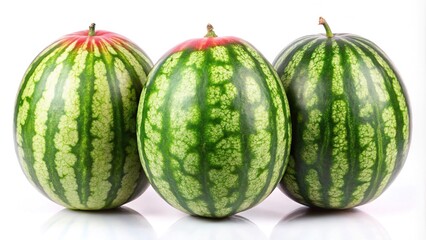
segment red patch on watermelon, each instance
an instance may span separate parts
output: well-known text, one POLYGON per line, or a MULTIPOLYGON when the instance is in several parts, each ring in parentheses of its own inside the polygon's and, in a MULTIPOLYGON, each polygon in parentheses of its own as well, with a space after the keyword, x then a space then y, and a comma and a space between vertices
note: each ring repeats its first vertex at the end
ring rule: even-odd
POLYGON ((85 30, 66 35, 59 40, 63 42, 69 44, 69 43, 77 41, 76 46, 78 48, 87 43, 87 47, 88 51, 93 50, 93 44, 97 45, 98 47, 102 45, 106 42, 113 45, 115 44, 119 44, 121 42, 130 42, 128 39, 118 34, 112 32, 100 30, 96 30, 96 34, 93 36, 89 36, 89 30, 85 30))
POLYGON ((234 43, 241 43, 244 41, 236 37, 231 37, 227 36, 229 37, 210 37, 200 38, 188 40, 178 45, 169 51, 168 55, 169 54, 181 51, 188 49, 199 50, 204 50, 213 47, 218 46, 222 46, 234 43))

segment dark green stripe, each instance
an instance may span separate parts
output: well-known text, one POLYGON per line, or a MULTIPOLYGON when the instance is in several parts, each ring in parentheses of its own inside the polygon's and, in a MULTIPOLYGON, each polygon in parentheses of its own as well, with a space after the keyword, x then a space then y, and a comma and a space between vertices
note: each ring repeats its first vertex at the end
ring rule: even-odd
MULTIPOLYGON (((127 154, 125 148, 130 145, 135 140, 133 137, 136 131, 136 125, 130 126, 130 129, 125 129, 125 122, 130 120, 128 119, 121 119, 121 123, 118 123, 116 117, 125 116, 121 94, 111 97, 112 102, 121 103, 119 108, 114 108, 114 125, 115 123, 114 130, 120 124, 122 140, 121 150, 123 155, 120 159, 122 164, 117 164, 114 157, 113 170, 111 174, 110 181, 113 185, 108 194, 105 206, 110 206, 117 195, 121 187, 121 181, 125 174, 124 167, 127 154)), ((107 51, 107 49, 100 47, 101 51, 105 53, 102 54, 102 60, 110 66, 107 70, 108 81, 110 86, 110 90, 115 89, 112 93, 120 93, 119 84, 119 80, 113 81, 117 78, 115 70, 115 61, 120 60, 125 65, 131 81, 132 83, 132 90, 135 94, 136 107, 139 100, 143 85, 146 81, 146 76, 144 79, 140 79, 135 69, 131 64, 126 55, 119 50, 114 44, 110 46, 118 53, 112 57, 107 51), (112 85, 116 84, 115 87, 112 85)), ((146 75, 148 74, 152 67, 152 62, 147 62, 131 48, 136 48, 143 53, 143 51, 133 44, 126 42, 130 45, 124 44, 121 46, 128 50, 131 55, 137 59, 138 64, 141 65, 146 75)), ((140 170, 140 176, 136 183, 137 184, 134 193, 138 195, 145 186, 141 180, 145 177, 142 168, 140 170)), ((136 108, 134 114, 131 118, 136 119, 136 108)), ((114 149, 115 154, 118 154, 119 149, 114 149)), ((136 197, 132 195, 128 197, 131 198, 136 197)), ((115 138, 117 142, 121 141, 115 138)))
POLYGON ((23 93, 27 86, 29 82, 30 77, 34 74, 37 68, 45 59, 48 56, 59 48, 63 47, 63 51, 59 51, 57 54, 50 58, 50 59, 52 59, 47 62, 46 66, 51 67, 50 69, 55 69, 52 67, 58 56, 60 56, 66 48, 64 44, 61 44, 61 42, 58 42, 57 44, 41 55, 39 55, 34 59, 29 68, 25 74, 23 81, 21 83, 20 90, 17 97, 17 102, 20 104, 16 104, 16 106, 15 111, 16 109, 15 118, 15 123, 16 125, 16 119, 18 111, 17 111, 20 106, 21 106, 23 101, 21 99, 23 93))
MULTIPOLYGON (((114 139, 113 159, 111 173, 109 180, 112 185, 107 197, 105 205, 110 207, 117 196, 118 192, 122 188, 121 181, 125 175, 124 168, 126 161, 126 146, 129 146, 135 140, 133 137, 136 130, 134 126, 126 130, 126 123, 130 119, 124 119, 125 113, 123 98, 120 91, 120 83, 115 68, 115 61, 120 60, 124 63, 125 66, 131 66, 131 64, 126 56, 120 52, 118 48, 114 48, 117 54, 112 58, 107 58, 108 54, 102 54, 103 58, 102 59, 104 63, 110 62, 110 64, 106 64, 107 68, 107 77, 111 95, 111 101, 113 108, 113 128, 115 132, 114 139)), ((140 79, 133 67, 128 67, 126 70, 132 82, 132 88, 135 93, 135 101, 139 99, 142 88, 142 79, 140 79)), ((136 59, 141 59, 141 57, 137 57, 133 50, 126 48, 136 59)), ((142 64, 142 61, 137 63, 142 64)))
MULTIPOLYGON (((326 41, 324 55, 322 60, 324 63, 319 79, 319 84, 315 91, 319 97, 319 101, 317 107, 323 113, 320 125, 321 132, 320 133, 320 139, 318 143, 319 149, 318 155, 315 161, 314 169, 318 174, 319 180, 323 188, 321 192, 322 196, 321 201, 325 204, 329 204, 328 190, 332 183, 331 174, 331 167, 333 164, 333 156, 332 152, 333 148, 333 129, 334 123, 332 119, 332 110, 334 101, 339 100, 332 93, 334 65, 332 62, 333 55, 332 44, 334 40, 328 39, 320 41, 322 42, 326 41)), ((309 200, 307 200, 310 204, 312 199, 313 200, 311 196, 307 196, 309 200)), ((308 117, 309 109, 305 109, 305 113, 308 117)), ((305 164, 302 168, 309 168, 305 164)), ((303 140, 303 135, 298 136, 303 140)), ((302 135, 305 131, 301 131, 302 135)), ((296 160, 296 166, 298 165, 296 160)), ((300 160, 304 164, 306 163, 300 160)))
POLYGON ((105 54, 101 54, 103 63, 105 64, 106 74, 110 95, 110 99, 103 99, 111 103, 113 116, 112 129, 105 129, 105 131, 114 131, 112 155, 110 175, 108 180, 111 184, 111 187, 108 193, 105 203, 105 207, 111 207, 112 202, 117 196, 118 191, 121 187, 121 180, 124 175, 124 167, 126 155, 125 149, 130 138, 125 136, 126 133, 123 104, 123 97, 120 91, 120 82, 117 77, 114 67, 114 59, 109 66, 107 62, 108 60, 105 56, 105 54))
MULTIPOLYGON (((214 144, 210 143, 206 138, 206 124, 209 120, 209 107, 207 101, 207 91, 210 85, 208 69, 209 63, 215 61, 210 50, 204 53, 206 65, 205 63, 205 69, 200 75, 201 80, 197 87, 196 93, 197 103, 200 109, 200 117, 198 129, 198 142, 197 151, 200 158, 200 171, 201 173, 197 180, 201 183, 202 192, 203 194, 199 200, 203 201, 207 206, 208 211, 211 216, 215 216, 216 210, 211 192, 209 187, 211 186, 209 178, 209 171, 212 167, 208 158, 208 153, 214 149, 214 144)), ((193 70, 197 72, 197 70, 193 70)))
POLYGON ((345 53, 345 44, 341 41, 336 41, 337 45, 339 48, 339 54, 341 61, 336 67, 339 67, 343 73, 343 98, 347 104, 346 128, 347 132, 347 139, 348 143, 347 148, 348 170, 344 181, 345 183, 342 190, 344 191, 343 197, 340 203, 342 207, 347 206, 352 200, 352 194, 355 190, 357 185, 356 173, 359 172, 359 156, 362 151, 360 143, 357 139, 359 135, 359 130, 356 126, 360 124, 360 119, 358 117, 360 110, 359 104, 351 104, 360 102, 356 93, 352 93, 356 88, 354 82, 353 76, 351 73, 352 66, 347 61, 348 58, 345 53))
POLYGON ((307 36, 299 39, 290 44, 278 54, 279 57, 274 60, 272 65, 273 65, 278 73, 279 76, 282 76, 291 60, 293 58, 288 56, 293 56, 299 51, 306 45, 317 38, 316 36, 307 36), (281 55, 286 52, 288 48, 292 47, 294 44, 298 44, 297 45, 293 50, 288 52, 286 55, 281 55))
POLYGON ((133 192, 125 202, 129 202, 137 198, 148 188, 149 184, 147 184, 147 176, 141 166, 139 176, 135 183, 136 183, 136 185, 133 192))
POLYGON ((80 85, 78 89, 79 103, 80 108, 79 110, 80 114, 77 119, 78 142, 71 152, 77 156, 77 160, 73 168, 76 176, 78 188, 77 190, 81 202, 86 206, 89 197, 92 191, 96 189, 90 189, 91 170, 92 168, 93 160, 90 154, 93 149, 91 142, 93 137, 90 131, 92 127, 93 117, 92 118, 93 110, 92 110, 94 91, 94 83, 95 79, 94 72, 94 64, 96 59, 93 51, 88 51, 88 54, 86 58, 85 68, 80 76, 80 85))

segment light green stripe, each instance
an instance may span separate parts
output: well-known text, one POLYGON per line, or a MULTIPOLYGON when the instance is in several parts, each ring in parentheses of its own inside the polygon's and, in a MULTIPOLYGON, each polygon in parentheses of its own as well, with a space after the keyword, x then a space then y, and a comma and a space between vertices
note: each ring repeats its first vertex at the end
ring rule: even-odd
MULTIPOLYGON (((221 84, 227 82, 232 77, 234 73, 233 68, 231 65, 212 65, 210 66, 209 77, 210 83, 214 85, 215 84, 221 84)), ((220 98, 214 98, 214 99, 209 100, 209 102, 214 100, 217 99, 216 101, 219 101, 220 98)))
POLYGON ((359 164, 358 166, 360 174, 357 176, 357 180, 360 184, 356 187, 351 197, 352 201, 347 206, 355 206, 360 204, 365 197, 365 194, 369 187, 370 187, 373 176, 373 167, 376 161, 376 157, 377 149, 374 138, 375 138, 375 131, 373 127, 368 123, 358 125, 359 141, 359 145, 362 150, 359 156, 359 164))
MULTIPOLYGON (((258 130, 261 140, 257 142, 263 141, 265 145, 271 146, 272 142, 271 132, 267 129, 273 127, 269 125, 271 116, 266 114, 266 112, 271 113, 275 107, 275 121, 270 122, 275 122, 276 138, 276 150, 274 166, 268 166, 272 168, 272 175, 271 173, 269 184, 264 192, 265 194, 260 199, 261 202, 267 197, 282 177, 283 171, 285 169, 288 159, 283 155, 287 153, 285 149, 289 149, 291 138, 291 125, 289 115, 290 112, 288 102, 282 85, 277 74, 271 65, 261 56, 257 50, 250 46, 247 46, 247 50, 255 59, 260 67, 262 72, 265 77, 265 81, 271 97, 273 107, 267 106, 264 110, 261 106, 254 110, 256 118, 261 127, 258 130), (265 118, 260 118, 261 114, 265 118)), ((270 148, 264 150, 265 155, 260 157, 266 159, 271 159, 270 153, 270 148)), ((258 98, 260 103, 265 101, 268 96, 263 96, 258 98)), ((248 89, 246 94, 249 96, 253 95, 254 90, 248 89)), ((260 88, 256 91, 262 92, 260 88)))
MULTIPOLYGON (((165 74, 169 76, 171 73, 171 72, 178 63, 180 58, 183 53, 184 52, 177 52, 168 57, 164 62, 164 63, 156 65, 160 67, 159 72, 163 74, 165 74)), ((155 84, 158 85, 158 83, 155 84)), ((155 72, 157 71, 152 71, 155 72)))
POLYGON ((307 107, 315 107, 318 103, 318 97, 316 94, 316 90, 319 81, 322 75, 323 68, 324 64, 326 41, 317 46, 311 56, 311 60, 309 61, 307 77, 308 76, 305 82, 303 89, 306 90, 302 93, 303 95, 303 99, 306 103, 307 107))
POLYGON ((125 130, 134 132, 135 131, 134 127, 135 123, 133 119, 133 115, 137 108, 137 100, 136 91, 133 85, 131 77, 123 62, 120 59, 116 58, 114 60, 114 70, 117 80, 119 84, 119 87, 123 109, 123 121, 125 125, 125 130))
MULTIPOLYGON (((95 57, 99 57, 97 58, 101 57, 100 49, 99 48, 98 43, 97 45, 95 39, 92 39, 91 44, 93 48, 93 50, 95 57)), ((102 38, 101 38, 102 40, 100 41, 104 42, 106 41, 102 38)))
MULTIPOLYGON (((22 105, 18 108, 18 111, 16 119, 16 135, 18 158, 19 162, 21 166, 25 173, 29 175, 29 167, 25 158, 26 158, 25 153, 22 147, 23 141, 22 132, 22 128, 26 121, 28 116, 29 108, 30 110, 30 105, 28 101, 24 101, 22 105)), ((33 179, 29 176, 28 177, 29 181, 34 185, 33 179)))
POLYGON ((326 42, 323 42, 316 48, 312 54, 311 59, 308 66, 308 78, 307 78, 303 88, 305 91, 300 93, 301 97, 301 101, 306 102, 304 103, 309 109, 308 116, 306 120, 306 128, 303 130, 302 137, 305 143, 301 155, 303 162, 308 164, 312 164, 316 161, 318 153, 319 147, 317 143, 320 137, 320 127, 322 116, 322 112, 318 110, 319 98, 317 94, 317 89, 318 83, 322 74, 324 64, 325 50, 326 42))
POLYGON ((34 159, 34 163, 33 167, 40 185, 45 193, 49 196, 49 198, 61 204, 65 204, 56 194, 54 191, 54 188, 50 180, 49 171, 46 164, 44 160, 44 156, 46 148, 45 137, 47 127, 46 124, 48 115, 48 111, 51 105, 55 93, 55 89, 58 79, 63 67, 63 63, 59 63, 56 67, 49 75, 46 82, 45 89, 42 94, 42 96, 36 106, 34 114, 35 118, 34 122, 35 134, 32 140, 32 146, 34 159))
MULTIPOLYGON (((117 55, 117 53, 114 48, 113 48, 109 42, 110 41, 105 41, 107 40, 102 38, 101 41, 102 44, 100 45, 107 50, 109 54, 113 55, 117 55)), ((119 41, 121 45, 121 43, 119 40, 118 42, 115 43, 118 43, 119 41)), ((104 50, 103 48, 101 51, 104 50)))
POLYGON ((346 122, 348 111, 347 112, 348 107, 346 102, 342 100, 338 100, 333 102, 332 109, 333 131, 332 146, 332 155, 333 161, 330 170, 331 181, 331 185, 328 194, 329 202, 330 206, 334 207, 338 207, 342 204, 341 202, 344 196, 344 193, 342 189, 345 184, 345 176, 349 170, 348 159, 348 144, 347 137, 349 133, 347 129, 346 130, 347 120, 346 122))
MULTIPOLYGON (((344 90, 343 69, 343 65, 341 61, 340 52, 339 46, 337 45, 336 41, 333 41, 332 46, 332 65, 333 69, 332 82, 332 92, 334 96, 342 95, 344 94, 344 90)), ((321 76, 321 74, 320 74, 316 76, 321 76)))
MULTIPOLYGON (((345 177, 349 170, 348 142, 349 130, 346 128, 348 124, 347 120, 348 116, 348 103, 342 100, 333 101, 332 107, 333 131, 332 148, 332 155, 333 161, 331 167, 330 166, 331 185, 328 192, 329 205, 334 208, 341 206, 344 195, 343 187, 345 186, 345 177)), ((339 47, 335 41, 332 42, 332 60, 333 72, 331 86, 333 96, 338 97, 344 95, 345 90, 344 87, 343 70, 340 55, 340 51, 339 47)))
POLYGON ((317 159, 319 147, 317 142, 320 138, 321 130, 320 132, 321 127, 320 127, 322 116, 323 115, 321 111, 317 109, 313 109, 308 112, 308 116, 306 122, 306 126, 303 132, 302 137, 305 143, 301 152, 301 157, 303 162, 309 165, 315 163, 317 159))
POLYGON ((56 60, 56 64, 60 64, 61 63, 68 58, 70 52, 74 49, 77 42, 77 41, 72 42, 74 43, 69 44, 65 50, 56 60))
POLYGON ((308 196, 309 201, 313 204, 320 207, 324 206, 322 198, 322 186, 319 180, 319 176, 317 171, 313 169, 309 169, 306 175, 305 180, 306 188, 308 196))
POLYGON ((358 125, 359 146, 363 149, 360 155, 359 160, 359 166, 361 174, 358 178, 358 181, 363 182, 371 182, 373 172, 372 168, 376 162, 376 158, 377 148, 374 140, 375 138, 375 131, 373 127, 368 123, 358 125))
POLYGON ((114 134, 113 130, 113 112, 112 105, 110 101, 111 97, 106 73, 107 73, 105 64, 100 61, 96 61, 94 65, 94 73, 95 77, 94 84, 94 90, 92 106, 93 121, 90 132, 93 136, 92 145, 93 149, 90 153, 92 160, 91 176, 89 185, 91 193, 87 201, 87 206, 94 209, 99 208, 104 206, 109 190, 112 186, 108 179, 112 167, 113 153, 112 155, 114 134))
MULTIPOLYGON (((40 80, 44 71, 46 70, 46 66, 47 62, 51 60, 51 58, 56 56, 58 52, 62 51, 64 47, 59 47, 56 45, 54 45, 44 51, 44 52, 48 52, 50 49, 57 48, 47 56, 43 56, 43 53, 39 54, 43 59, 36 67, 34 71, 30 77, 25 81, 26 85, 24 89, 18 102, 23 101, 22 105, 19 107, 16 120, 17 128, 16 137, 19 149, 23 152, 22 149, 22 141, 23 143, 22 134, 22 127, 27 120, 28 116, 28 112, 30 108, 30 105, 27 99, 31 97, 34 93, 35 87, 40 80)), ((21 161, 22 166, 26 166, 26 163, 23 161, 21 161)), ((28 72, 33 66, 31 65, 28 69, 25 77, 28 73, 28 72)), ((23 80, 19 89, 21 89, 24 82, 23 80)), ((25 155, 21 155, 23 160, 25 155)), ((35 61, 40 58, 38 57, 35 61)))
POLYGON ((80 114, 79 107, 79 101, 78 89, 80 85, 80 74, 84 71, 85 67, 86 59, 88 53, 83 46, 76 56, 75 61, 66 81, 62 98, 64 101, 64 109, 65 115, 61 116, 58 127, 58 131, 54 137, 55 147, 57 150, 55 157, 55 163, 60 181, 65 191, 64 194, 70 205, 75 208, 84 208, 80 201, 78 193, 78 186, 75 172, 73 168, 77 160, 77 156, 71 152, 78 141, 78 122, 77 120, 80 114))
MULTIPOLYGON (((149 64, 147 65, 152 65, 152 64, 151 60, 150 60, 145 52, 133 43, 126 41, 122 41, 121 44, 125 46, 126 46, 127 49, 132 49, 132 50, 138 57, 142 58, 142 62, 147 63, 149 64)), ((148 75, 148 72, 146 72, 145 75, 148 75)))
POLYGON ((213 59, 216 61, 224 62, 228 62, 229 60, 229 53, 226 47, 222 46, 217 46, 215 47, 210 49, 210 50, 212 54, 213 59))
POLYGON ((30 108, 30 105, 28 101, 24 100, 24 101, 20 107, 19 107, 16 120, 17 129, 16 136, 18 146, 22 149, 23 138, 22 137, 22 127, 25 123, 27 119, 28 115, 28 112, 30 108))
POLYGON ((138 77, 141 81, 142 83, 146 82, 146 76, 147 74, 136 58, 133 54, 133 53, 129 51, 129 50, 122 46, 117 44, 116 46, 115 46, 120 53, 123 54, 135 71, 138 77))
POLYGON ((201 51, 193 51, 195 52, 191 52, 185 65, 189 67, 202 68, 200 67, 204 66, 205 57, 205 52, 201 51))
POLYGON ((295 161, 294 157, 290 155, 287 167, 284 175, 282 180, 281 181, 280 186, 284 186, 282 185, 285 184, 285 189, 296 199, 301 202, 305 202, 304 198, 301 195, 299 186, 298 182, 296 178, 297 173, 295 167, 296 169, 295 161))
POLYGON ((242 64, 245 68, 250 69, 254 69, 256 66, 252 58, 245 50, 242 45, 232 45, 232 49, 237 59, 238 63, 242 64))
POLYGON ((392 176, 395 166, 397 158, 398 152, 396 141, 397 123, 395 115, 394 109, 388 106, 383 112, 381 117, 382 117, 384 124, 384 134, 389 141, 385 148, 386 156, 384 160, 386 166, 383 172, 384 176, 376 193, 373 198, 377 198, 383 191, 386 186, 387 186, 391 176, 392 176))

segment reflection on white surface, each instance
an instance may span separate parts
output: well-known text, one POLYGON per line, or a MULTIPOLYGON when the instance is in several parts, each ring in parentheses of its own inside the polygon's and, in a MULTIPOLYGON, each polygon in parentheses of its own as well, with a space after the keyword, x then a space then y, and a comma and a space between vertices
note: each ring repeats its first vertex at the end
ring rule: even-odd
POLYGON ((172 225, 161 239, 168 240, 168 239, 181 240, 201 240, 199 239, 208 240, 237 240, 241 239, 248 240, 262 240, 267 238, 262 231, 252 222, 240 216, 234 216, 224 219, 217 220, 201 218, 191 216, 187 216, 180 219, 172 225))
POLYGON ((376 220, 367 214, 359 210, 355 209, 336 211, 314 210, 304 207, 298 209, 280 221, 274 228, 271 235, 271 240, 286 239, 301 239, 306 240, 313 239, 317 240, 324 239, 340 240, 338 239, 352 240, 366 239, 373 240, 391 239, 385 228, 376 220))
POLYGON ((78 211, 66 209, 60 211, 49 219, 42 227, 42 233, 43 239, 74 239, 72 240, 81 239, 140 239, 149 240, 156 239, 156 235, 150 223, 139 213, 127 207, 122 207, 113 210, 103 211, 78 211))

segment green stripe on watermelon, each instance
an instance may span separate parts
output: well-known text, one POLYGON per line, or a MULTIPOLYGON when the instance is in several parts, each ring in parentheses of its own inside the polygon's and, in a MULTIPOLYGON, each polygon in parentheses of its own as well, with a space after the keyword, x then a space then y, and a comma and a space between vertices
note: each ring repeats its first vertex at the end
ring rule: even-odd
POLYGON ((408 102, 401 78, 388 58, 374 43, 361 37, 350 34, 333 34, 325 21, 321 18, 321 22, 326 28, 326 35, 313 35, 302 37, 291 44, 279 54, 274 64, 285 88, 289 101, 293 124, 293 134, 291 155, 289 165, 280 186, 285 193, 297 202, 313 207, 341 209, 362 205, 378 197, 391 183, 400 171, 408 154, 410 133, 410 116, 408 102))
POLYGON ((90 35, 88 30, 64 36, 37 56, 24 75, 17 98, 15 113, 15 134, 17 153, 24 173, 35 186, 50 199, 69 208, 89 210, 112 208, 119 206, 139 196, 147 186, 147 180, 140 165, 136 139, 136 122, 137 106, 142 89, 152 65, 142 50, 128 40, 114 33, 103 31, 95 31, 95 35, 90 35))
POLYGON ((154 189, 171 205, 187 213, 208 217, 224 217, 247 209, 257 204, 267 197, 281 178, 287 162, 289 152, 291 128, 287 99, 274 69, 251 45, 240 39, 232 37, 212 37, 190 40, 179 45, 167 53, 156 65, 150 74, 147 85, 142 94, 138 112, 138 141, 143 166, 154 189))

